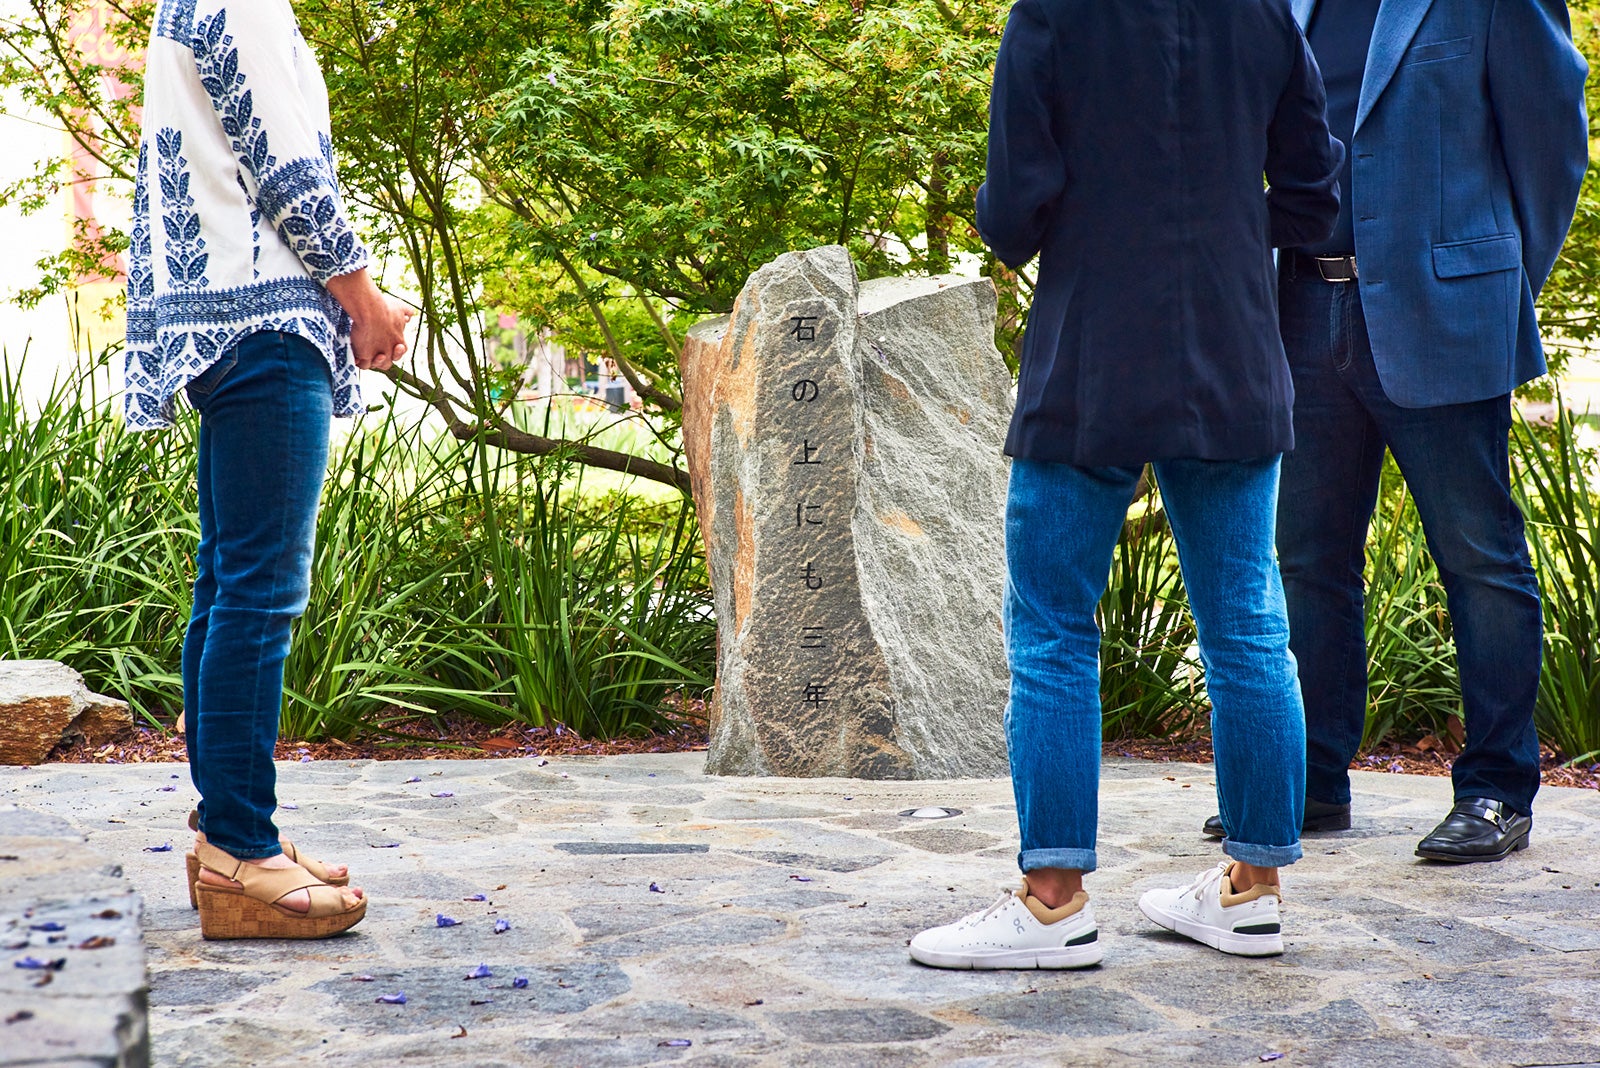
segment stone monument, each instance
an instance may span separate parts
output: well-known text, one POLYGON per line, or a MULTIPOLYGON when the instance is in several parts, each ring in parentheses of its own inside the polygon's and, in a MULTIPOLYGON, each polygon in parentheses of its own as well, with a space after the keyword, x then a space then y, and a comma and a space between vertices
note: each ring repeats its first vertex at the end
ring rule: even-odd
POLYGON ((993 343, 996 297, 990 280, 951 276, 859 282, 847 250, 831 246, 783 255, 752 275, 730 316, 697 324, 682 350, 685 446, 713 584, 719 628, 719 675, 712 711, 708 769, 711 773, 882 778, 948 778, 1005 774, 1006 762, 1002 720, 1008 685, 1000 611, 1004 581, 1004 508, 1007 466, 1001 450, 1012 404, 1010 375, 993 343))

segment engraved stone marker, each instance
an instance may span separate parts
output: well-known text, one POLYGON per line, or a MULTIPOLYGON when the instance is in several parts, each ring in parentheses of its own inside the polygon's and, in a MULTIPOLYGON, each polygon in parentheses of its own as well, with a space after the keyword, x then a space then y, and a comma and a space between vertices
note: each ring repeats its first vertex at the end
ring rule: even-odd
POLYGON ((1003 518, 1007 468, 1001 451, 1011 405, 1009 376, 993 343, 996 295, 987 278, 884 279, 860 285, 846 250, 833 246, 781 256, 751 277, 730 317, 697 324, 683 349, 685 441, 719 620, 719 667, 708 768, 712 773, 883 778, 938 778, 1003 774, 1006 768, 1002 715, 1008 687, 999 609, 1004 581, 1003 518))

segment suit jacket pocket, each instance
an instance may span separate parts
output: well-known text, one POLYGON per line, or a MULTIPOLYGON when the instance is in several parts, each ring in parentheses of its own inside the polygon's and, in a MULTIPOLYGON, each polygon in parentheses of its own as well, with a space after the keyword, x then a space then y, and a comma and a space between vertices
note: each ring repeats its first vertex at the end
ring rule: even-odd
POLYGON ((1470 35, 1454 39, 1413 45, 1406 54, 1402 64, 1407 65, 1447 59, 1465 55, 1470 53, 1474 38, 1470 35))
POLYGON ((1482 238, 1433 245, 1432 252, 1435 273, 1438 278, 1461 277, 1519 268, 1522 263, 1520 240, 1516 234, 1503 234, 1482 238))

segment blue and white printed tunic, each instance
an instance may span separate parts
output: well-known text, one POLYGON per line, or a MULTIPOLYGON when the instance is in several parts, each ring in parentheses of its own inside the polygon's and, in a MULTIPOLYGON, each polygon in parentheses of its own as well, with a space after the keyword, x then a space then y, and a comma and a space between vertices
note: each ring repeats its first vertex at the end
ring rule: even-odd
POLYGON ((134 430, 171 426, 176 394, 246 335, 267 330, 298 334, 321 348, 331 366, 336 416, 360 412, 358 377, 350 351, 350 319, 323 283, 367 266, 369 255, 347 219, 337 183, 325 82, 287 0, 158 0, 146 69, 146 88, 129 260, 125 414, 134 430))

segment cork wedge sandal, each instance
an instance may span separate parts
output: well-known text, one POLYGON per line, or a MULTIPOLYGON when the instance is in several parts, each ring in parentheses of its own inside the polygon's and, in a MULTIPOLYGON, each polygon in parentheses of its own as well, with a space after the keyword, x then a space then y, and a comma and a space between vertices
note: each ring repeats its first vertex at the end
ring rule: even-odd
MULTIPOLYGON (((349 875, 330 877, 326 867, 322 862, 300 855, 292 842, 286 837, 280 837, 280 846, 291 861, 297 863, 314 877, 329 886, 344 887, 349 885, 349 875)), ((200 863, 195 853, 189 851, 185 858, 191 909, 199 907, 194 888, 199 879, 200 863)), ((197 811, 192 810, 188 819, 188 825, 196 834, 200 833, 197 811)))
POLYGON ((209 843, 198 843, 196 853, 201 866, 240 885, 231 887, 217 886, 198 880, 194 885, 199 910, 202 938, 209 940, 260 939, 320 939, 338 934, 361 922, 368 906, 365 897, 347 908, 341 890, 321 882, 299 865, 271 870, 239 860, 209 843), (303 913, 278 904, 282 898, 296 891, 306 890, 310 898, 310 909, 303 913))

